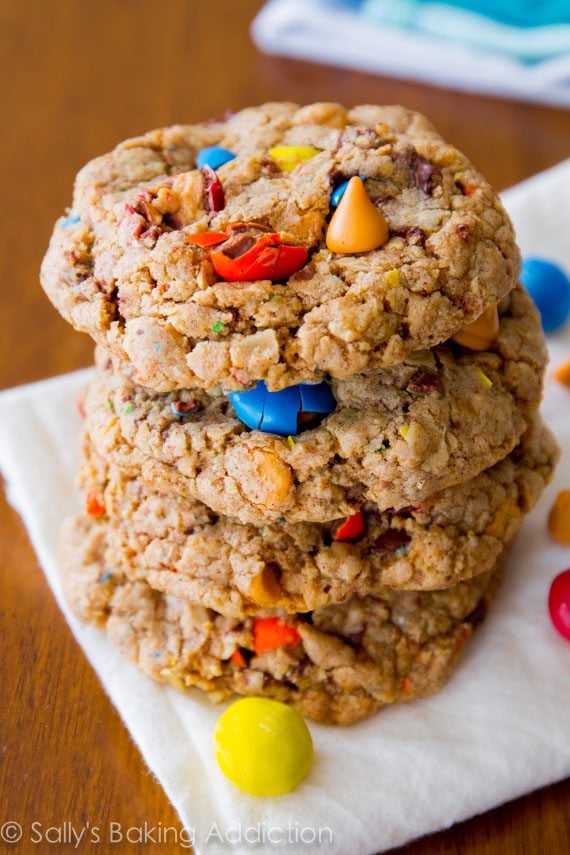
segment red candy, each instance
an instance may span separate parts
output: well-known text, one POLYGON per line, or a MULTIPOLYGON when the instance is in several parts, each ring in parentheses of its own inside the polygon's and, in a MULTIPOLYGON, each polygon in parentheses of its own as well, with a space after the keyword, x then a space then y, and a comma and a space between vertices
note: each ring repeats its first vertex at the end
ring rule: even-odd
POLYGON ((230 659, 232 663, 236 668, 241 669, 246 666, 246 661, 241 651, 238 646, 231 655, 230 659))
POLYGON ((226 233, 217 232, 193 234, 186 236, 187 242, 204 248, 209 248, 230 241, 229 245, 210 250, 210 258, 218 275, 226 282, 254 281, 266 279, 279 281, 287 278, 300 269, 307 262, 308 252, 304 247, 283 243, 280 235, 269 231, 259 224, 233 223, 226 233))
POLYGON ((105 505, 101 494, 96 491, 90 491, 86 497, 85 504, 86 512, 89 516, 96 517, 103 516, 106 512, 105 505))
POLYGON ((553 581, 550 588, 548 600, 548 605, 551 619, 555 628, 561 636, 570 642, 570 569, 567 569, 556 577, 553 581))
POLYGON ((275 617, 262 617, 254 620, 253 625, 253 634, 254 650, 257 655, 274 650, 282 646, 293 646, 301 641, 301 637, 294 625, 290 624, 279 618, 275 617))
POLYGON ((285 279, 300 269, 306 262, 308 255, 307 251, 304 247, 281 244, 280 236, 275 233, 261 235, 247 251, 236 257, 232 257, 224 253, 223 247, 211 253, 211 260, 218 275, 224 280, 230 282, 263 280, 261 279, 278 280, 285 279))
POLYGON ((333 536, 334 541, 351 541, 360 538, 364 533, 365 527, 363 513, 360 511, 346 518, 338 527, 333 536))
POLYGON ((208 206, 211 211, 216 212, 223 210, 225 206, 225 197, 223 187, 214 170, 208 166, 203 166, 202 171, 206 180, 206 188, 205 190, 208 206))

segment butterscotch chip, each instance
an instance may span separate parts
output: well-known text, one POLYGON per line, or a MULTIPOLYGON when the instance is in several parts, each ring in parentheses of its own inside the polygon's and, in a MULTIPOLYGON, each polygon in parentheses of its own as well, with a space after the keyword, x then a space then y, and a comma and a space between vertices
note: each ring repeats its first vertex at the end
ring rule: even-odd
POLYGON ((497 195, 461 153, 444 141, 422 115, 400 107, 361 106, 348 110, 338 104, 313 104, 269 103, 218 121, 164 128, 121 143, 111 152, 88 163, 77 176, 70 215, 57 221, 40 276, 46 293, 65 318, 122 359, 130 359, 141 384, 162 392, 188 387, 237 389, 264 378, 271 389, 320 378, 320 371, 342 380, 358 372, 400 363, 409 354, 444 341, 506 295, 516 282, 521 262, 510 221, 497 195), (253 223, 283 235, 285 241, 305 248, 309 255, 301 268, 274 282, 254 276, 250 282, 225 282, 213 266, 210 249, 188 242, 195 233, 223 232, 237 223, 253 223), (328 249, 325 239, 333 189, 355 175, 363 178, 365 191, 388 228, 388 241, 369 251, 338 254, 328 249), (224 194, 213 201, 210 191, 213 173, 197 169, 197 152, 210 145, 222 146, 237 155, 214 173, 224 194), (270 154, 284 145, 316 153, 291 169, 270 154))

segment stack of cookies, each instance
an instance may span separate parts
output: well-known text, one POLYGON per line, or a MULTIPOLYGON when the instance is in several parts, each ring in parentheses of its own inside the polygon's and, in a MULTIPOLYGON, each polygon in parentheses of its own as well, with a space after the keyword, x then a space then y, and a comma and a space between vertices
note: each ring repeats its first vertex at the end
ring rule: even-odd
POLYGON ((444 141, 422 115, 397 107, 269 104, 193 126, 174 126, 128 141, 87 165, 77 176, 73 207, 57 224, 42 269, 42 285, 64 318, 97 341, 95 373, 79 405, 85 422, 79 478, 86 511, 64 525, 62 556, 69 599, 82 619, 104 626, 113 642, 151 676, 183 687, 198 686, 218 701, 235 693, 276 697, 319 721, 349 724, 388 704, 430 694, 442 686, 496 591, 501 561, 553 471, 557 445, 538 417, 546 355, 538 314, 518 281, 520 259, 510 221, 495 193, 464 156, 444 141))

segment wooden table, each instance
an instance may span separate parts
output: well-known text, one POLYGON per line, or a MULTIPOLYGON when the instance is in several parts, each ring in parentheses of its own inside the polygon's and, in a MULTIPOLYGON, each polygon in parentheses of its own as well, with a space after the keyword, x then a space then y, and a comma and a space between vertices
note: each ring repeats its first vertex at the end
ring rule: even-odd
MULTIPOLYGON (((247 28, 262 0, 169 0, 165 2, 114 0, 31 0, 26 4, 3 0, 0 4, 1 78, 7 93, 3 99, 1 228, 2 302, 0 346, 0 386, 5 387, 72 370, 91 363, 93 344, 62 321, 39 290, 38 269, 54 220, 69 202, 74 173, 86 160, 111 148, 117 141, 155 126, 198 120, 234 108, 273 99, 400 103, 425 111, 448 139, 466 152, 499 190, 551 165, 569 154, 568 114, 555 110, 456 93, 319 66, 265 57, 254 50, 247 28)), ((28 828, 33 821, 48 825, 121 822, 123 826, 178 825, 173 809, 150 774, 66 626, 45 583, 20 520, 2 498, 0 507, 2 655, 0 659, 1 710, 0 823, 13 818, 28 828)), ((407 855, 543 853, 568 853, 570 834, 570 781, 549 788, 405 848, 407 855)), ((39 846, 23 842, 8 849, 17 853, 106 851, 106 847, 39 846)), ((119 851, 168 852, 169 846, 134 846, 119 851)))

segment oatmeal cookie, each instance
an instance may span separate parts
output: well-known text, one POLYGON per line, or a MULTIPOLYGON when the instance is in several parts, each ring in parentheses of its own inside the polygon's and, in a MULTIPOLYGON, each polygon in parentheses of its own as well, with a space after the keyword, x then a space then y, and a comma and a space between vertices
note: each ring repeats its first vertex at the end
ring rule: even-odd
POLYGON ((153 588, 232 617, 245 617, 267 607, 278 608, 290 613, 305 612, 371 594, 387 586, 397 589, 432 590, 450 587, 491 569, 520 527, 525 516, 535 504, 551 476, 558 454, 557 444, 548 430, 537 419, 513 454, 470 481, 448 489, 414 507, 383 513, 370 504, 363 507, 352 537, 341 524, 279 523, 257 527, 214 515, 203 503, 172 494, 162 494, 104 462, 95 452, 87 436, 83 449, 80 485, 86 497, 86 507, 106 528, 105 564, 118 569, 130 581, 146 580, 153 588))
POLYGON ((129 367, 102 351, 98 352, 99 369, 88 390, 85 402, 88 430, 100 455, 160 490, 198 498, 217 512, 255 525, 286 518, 287 522, 326 521, 355 513, 368 501, 382 510, 417 504, 442 489, 467 480, 493 465, 513 450, 540 401, 546 353, 538 316, 528 295, 518 286, 505 300, 501 308, 499 335, 489 351, 473 352, 451 343, 408 356, 401 365, 330 383, 337 409, 317 426, 288 438, 246 428, 236 417, 229 397, 194 390, 162 396, 135 384, 129 367))
POLYGON ((345 603, 294 616, 268 610, 239 621, 154 590, 144 581, 130 581, 104 562, 106 527, 82 515, 66 522, 60 547, 67 596, 80 619, 105 627, 112 644, 154 679, 183 688, 197 686, 218 702, 235 694, 265 696, 292 704, 304 715, 322 722, 346 725, 371 715, 386 704, 405 701, 435 693, 449 677, 465 643, 484 614, 498 582, 498 572, 489 572, 445 591, 426 593, 383 590, 373 597, 354 598, 345 603))
POLYGON ((132 361, 139 384, 164 392, 186 387, 240 389, 264 378, 272 391, 302 381, 320 380, 323 371, 341 381, 357 372, 402 363, 408 354, 428 348, 448 338, 500 300, 516 284, 520 263, 512 226, 497 195, 460 152, 444 141, 422 115, 399 107, 361 106, 348 110, 339 105, 270 103, 201 125, 167 127, 127 141, 83 168, 77 177, 72 207, 57 223, 42 267, 41 282, 52 303, 76 329, 87 332, 119 358, 132 361), (331 252, 326 241, 332 194, 347 178, 358 176, 388 230, 387 243, 365 252, 331 252), (223 147, 233 159, 198 168, 201 153, 210 146, 223 147), (248 264, 270 234, 273 265, 248 264), (207 232, 225 236, 225 244, 197 245, 207 232), (223 272, 212 260, 218 247, 226 260, 223 272), (241 281, 228 281, 227 269, 241 268, 241 281))

